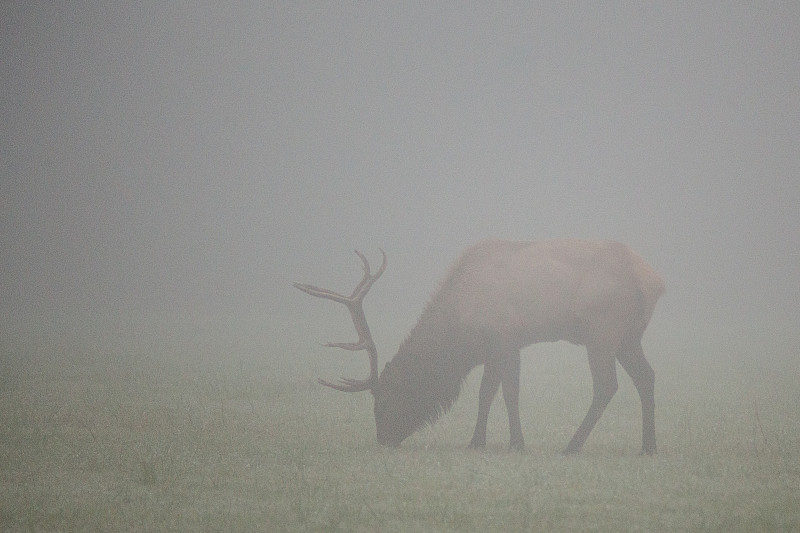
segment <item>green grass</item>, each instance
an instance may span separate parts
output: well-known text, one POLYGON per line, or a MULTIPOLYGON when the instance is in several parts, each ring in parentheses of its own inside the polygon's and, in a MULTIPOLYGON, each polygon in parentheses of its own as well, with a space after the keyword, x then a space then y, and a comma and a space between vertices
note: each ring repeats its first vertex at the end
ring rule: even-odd
POLYGON ((480 369, 473 373, 453 411, 436 425, 413 436, 398 449, 383 449, 376 444, 370 394, 342 394, 315 384, 316 370, 301 362, 278 372, 280 353, 273 359, 241 354, 223 361, 166 354, 149 345, 132 352, 106 355, 96 348, 53 356, 4 344, 0 381, 0 531, 628 531, 800 531, 800 374, 796 361, 758 373, 714 363, 688 365, 656 357, 658 456, 640 458, 640 410, 630 379, 620 372, 620 390, 577 458, 559 455, 587 409, 592 389, 583 355, 550 355, 547 347, 525 355, 523 366, 522 416, 527 448, 523 454, 507 453, 507 421, 499 394, 493 407, 485 453, 466 450, 475 419, 480 369))

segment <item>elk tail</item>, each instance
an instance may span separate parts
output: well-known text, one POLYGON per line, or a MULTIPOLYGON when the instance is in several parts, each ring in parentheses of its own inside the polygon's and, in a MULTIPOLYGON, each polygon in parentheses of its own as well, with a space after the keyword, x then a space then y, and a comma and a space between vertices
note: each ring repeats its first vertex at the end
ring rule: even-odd
POLYGON ((632 252, 632 270, 640 291, 642 309, 642 313, 637 324, 638 329, 643 332, 649 322, 655 307, 657 300, 665 293, 665 282, 658 273, 639 256, 634 252, 632 252))

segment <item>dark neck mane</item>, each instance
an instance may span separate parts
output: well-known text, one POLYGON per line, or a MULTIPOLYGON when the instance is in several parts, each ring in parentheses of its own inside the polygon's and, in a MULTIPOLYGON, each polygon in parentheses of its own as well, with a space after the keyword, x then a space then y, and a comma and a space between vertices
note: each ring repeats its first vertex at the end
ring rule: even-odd
MULTIPOLYGON (((459 395, 463 383, 471 370, 476 365, 475 348, 465 337, 452 316, 442 312, 436 298, 429 303, 415 326, 401 345, 397 354, 386 367, 392 366, 390 381, 407 391, 406 401, 413 404, 413 411, 420 418, 419 425, 434 422, 438 417, 447 412, 459 395)), ((441 297, 441 292, 435 296, 441 297)))

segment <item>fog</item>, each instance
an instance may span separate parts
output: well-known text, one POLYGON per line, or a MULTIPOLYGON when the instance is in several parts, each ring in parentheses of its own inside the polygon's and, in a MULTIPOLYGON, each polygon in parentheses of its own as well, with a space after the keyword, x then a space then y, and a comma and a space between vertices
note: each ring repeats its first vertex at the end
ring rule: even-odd
POLYGON ((284 358, 286 346, 316 350, 316 341, 347 340, 353 333, 344 310, 300 294, 290 282, 310 282, 347 293, 360 276, 357 248, 377 263, 383 247, 390 266, 365 303, 383 358, 395 350, 460 249, 485 237, 531 240, 558 237, 611 238, 632 246, 666 279, 667 291, 656 311, 647 340, 658 356, 691 359, 715 353, 767 363, 780 356, 795 360, 800 312, 800 3, 659 3, 427 4, 259 3, 235 6, 215 3, 75 4, 3 2, 0 8, 0 308, 6 337, 32 327, 129 321, 132 317, 225 318, 248 349, 269 358, 284 358))

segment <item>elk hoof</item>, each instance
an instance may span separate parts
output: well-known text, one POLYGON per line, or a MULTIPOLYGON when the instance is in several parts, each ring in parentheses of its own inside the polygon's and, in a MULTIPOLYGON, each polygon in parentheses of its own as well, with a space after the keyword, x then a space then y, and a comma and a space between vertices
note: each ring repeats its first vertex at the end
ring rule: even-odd
POLYGON ((509 445, 509 451, 514 452, 523 452, 524 450, 524 441, 520 440, 518 441, 511 441, 509 445))
POLYGON ((562 455, 567 456, 572 456, 576 455, 580 452, 580 448, 575 447, 571 446, 567 446, 562 452, 562 455))
POLYGON ((485 450, 486 445, 485 442, 479 442, 474 439, 468 444, 468 449, 478 450, 481 451, 485 450))

